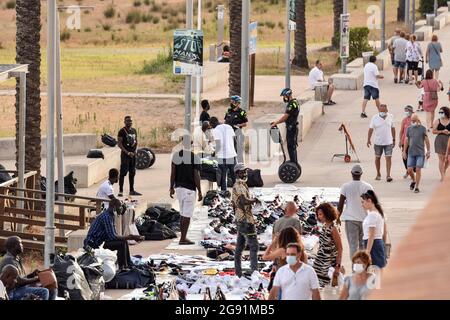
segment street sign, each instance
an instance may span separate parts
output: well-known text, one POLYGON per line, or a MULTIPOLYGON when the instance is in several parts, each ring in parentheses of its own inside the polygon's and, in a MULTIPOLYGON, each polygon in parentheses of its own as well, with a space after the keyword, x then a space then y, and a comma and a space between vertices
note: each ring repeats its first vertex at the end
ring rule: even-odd
POLYGON ((292 31, 296 30, 296 0, 289 0, 289 30, 292 31))
POLYGON ((191 29, 180 29, 174 32, 173 62, 173 73, 176 75, 181 75, 202 76, 203 70, 203 31, 191 29))
POLYGON ((257 32, 258 22, 254 22, 249 24, 249 55, 256 54, 257 46, 257 32))
POLYGON ((349 56, 350 36, 350 14, 341 14, 341 32, 340 53, 340 57, 343 58, 348 58, 349 56))

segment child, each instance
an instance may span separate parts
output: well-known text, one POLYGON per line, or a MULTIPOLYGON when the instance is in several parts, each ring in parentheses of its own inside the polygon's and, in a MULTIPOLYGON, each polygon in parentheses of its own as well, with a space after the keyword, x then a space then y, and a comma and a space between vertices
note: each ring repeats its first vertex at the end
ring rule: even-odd
POLYGON ((423 101, 425 93, 425 89, 424 88, 420 88, 419 92, 418 101, 418 107, 417 111, 420 112, 420 111, 424 111, 423 108, 423 101))

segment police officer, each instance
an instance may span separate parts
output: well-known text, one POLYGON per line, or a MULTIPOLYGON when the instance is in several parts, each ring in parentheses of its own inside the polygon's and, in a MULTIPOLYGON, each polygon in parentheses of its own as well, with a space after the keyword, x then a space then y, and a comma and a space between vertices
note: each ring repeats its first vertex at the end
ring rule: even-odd
POLYGON ((241 97, 237 95, 233 95, 231 98, 231 102, 230 107, 227 111, 225 118, 225 123, 233 127, 236 137, 236 141, 235 145, 237 153, 237 161, 241 163, 245 160, 243 158, 244 146, 244 136, 242 130, 242 128, 246 127, 248 121, 247 117, 247 113, 240 107, 242 101, 241 97))
POLYGON ((271 123, 272 127, 284 122, 286 123, 286 137, 287 145, 290 161, 298 163, 297 156, 297 148, 298 126, 298 121, 297 121, 300 110, 298 100, 292 97, 292 91, 289 87, 282 90, 281 95, 283 100, 286 104, 285 114, 278 120, 271 123))

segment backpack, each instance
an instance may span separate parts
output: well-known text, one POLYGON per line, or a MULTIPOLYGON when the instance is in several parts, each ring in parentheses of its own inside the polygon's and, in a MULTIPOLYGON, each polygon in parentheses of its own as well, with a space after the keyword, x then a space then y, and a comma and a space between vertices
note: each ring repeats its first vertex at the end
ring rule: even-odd
POLYGON ((112 136, 105 133, 105 134, 102 135, 101 138, 102 143, 111 147, 115 147, 117 144, 117 140, 113 137, 112 136))
POLYGON ((87 158, 100 158, 104 159, 104 156, 102 150, 98 149, 90 149, 87 155, 87 158))
POLYGON ((257 170, 248 169, 247 172, 248 174, 247 185, 249 188, 256 187, 263 187, 264 185, 263 181, 261 177, 261 172, 258 168, 257 170))

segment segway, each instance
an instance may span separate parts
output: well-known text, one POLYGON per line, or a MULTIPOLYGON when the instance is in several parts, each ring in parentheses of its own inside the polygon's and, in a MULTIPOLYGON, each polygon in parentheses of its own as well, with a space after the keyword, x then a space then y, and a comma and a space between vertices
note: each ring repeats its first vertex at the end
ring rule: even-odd
POLYGON ((290 184, 294 183, 300 178, 302 171, 301 167, 298 163, 291 161, 287 161, 287 159, 283 144, 283 142, 279 128, 276 126, 271 128, 270 133, 272 140, 276 143, 280 143, 281 148, 283 155, 284 160, 280 167, 279 166, 278 175, 282 182, 290 184))
POLYGON ((154 152, 149 148, 142 148, 137 150, 136 155, 136 168, 140 170, 146 169, 151 167, 155 162, 156 158, 154 152))

